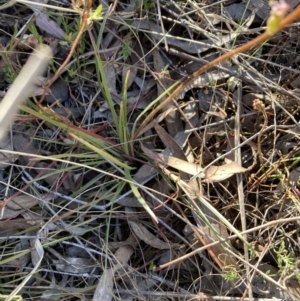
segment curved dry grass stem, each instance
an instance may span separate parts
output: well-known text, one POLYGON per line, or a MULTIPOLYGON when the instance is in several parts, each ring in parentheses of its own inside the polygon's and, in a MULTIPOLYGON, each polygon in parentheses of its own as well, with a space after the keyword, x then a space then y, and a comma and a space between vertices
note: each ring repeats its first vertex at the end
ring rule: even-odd
POLYGON ((254 39, 243 45, 226 53, 205 65, 196 71, 179 85, 170 95, 149 114, 142 123, 141 125, 134 135, 133 139, 136 139, 141 131, 158 112, 165 106, 172 101, 175 96, 182 92, 183 89, 189 85, 198 77, 202 74, 216 65, 230 58, 239 53, 245 52, 264 42, 288 25, 300 17, 300 6, 299 6, 286 17, 282 21, 278 27, 276 31, 272 32, 272 34, 268 33, 267 31, 260 35, 254 39))

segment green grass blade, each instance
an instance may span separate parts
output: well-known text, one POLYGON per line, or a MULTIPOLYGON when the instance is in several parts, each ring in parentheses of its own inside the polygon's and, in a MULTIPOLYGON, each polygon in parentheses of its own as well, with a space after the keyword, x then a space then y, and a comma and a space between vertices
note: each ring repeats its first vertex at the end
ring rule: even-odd
POLYGON ((151 209, 145 201, 144 199, 139 192, 136 185, 135 185, 128 169, 125 170, 126 178, 129 181, 131 189, 134 195, 138 200, 143 207, 149 214, 156 223, 158 223, 158 219, 157 218, 151 209))

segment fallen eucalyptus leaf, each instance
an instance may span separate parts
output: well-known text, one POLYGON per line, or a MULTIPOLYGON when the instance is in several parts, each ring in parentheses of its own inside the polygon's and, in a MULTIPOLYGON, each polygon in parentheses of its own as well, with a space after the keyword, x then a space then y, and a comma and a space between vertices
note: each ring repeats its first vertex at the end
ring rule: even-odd
POLYGON ((24 194, 22 195, 16 196, 12 201, 8 203, 7 207, 13 210, 20 210, 30 208, 34 206, 39 203, 39 199, 30 195, 26 195, 24 194))
POLYGON ((94 260, 86 258, 64 256, 64 258, 61 258, 57 260, 53 260, 53 264, 55 265, 58 270, 68 273, 79 274, 89 273, 94 269, 95 265, 95 264, 94 260))
POLYGON ((239 173, 247 171, 245 168, 241 167, 238 163, 234 162, 229 163, 221 166, 211 166, 207 169, 203 169, 199 164, 193 163, 188 162, 171 156, 170 155, 166 156, 159 154, 155 153, 143 146, 142 145, 142 149, 146 155, 157 162, 174 168, 194 176, 198 176, 208 182, 218 182, 227 179, 233 175, 239 173))
MULTIPOLYGON (((137 223, 133 221, 128 220, 128 222, 132 229, 134 233, 138 238, 142 240, 150 246, 157 249, 163 249, 178 248, 180 244, 168 243, 167 243, 159 239, 147 230, 148 229, 141 224, 143 223, 137 223)), ((129 213, 136 212, 133 208, 126 207, 126 213, 129 213)))
POLYGON ((30 3, 25 3, 34 13, 36 17, 36 25, 42 30, 54 37, 59 39, 63 39, 65 34, 63 30, 59 27, 59 25, 48 17, 43 11, 43 6, 41 5, 34 5, 34 3, 38 3, 43 4, 48 2, 48 0, 34 0, 30 3))
POLYGON ((236 162, 232 162, 219 166, 211 166, 206 170, 204 172, 204 178, 209 182, 218 182, 227 179, 233 175, 239 173, 245 172, 248 169, 246 169, 241 166, 236 162))

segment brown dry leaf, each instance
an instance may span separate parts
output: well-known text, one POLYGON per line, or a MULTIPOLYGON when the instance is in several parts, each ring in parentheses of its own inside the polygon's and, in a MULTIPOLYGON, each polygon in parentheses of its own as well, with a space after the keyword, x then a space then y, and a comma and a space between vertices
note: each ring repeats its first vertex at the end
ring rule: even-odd
POLYGON ((172 154, 178 158, 183 159, 181 160, 186 160, 185 154, 184 153, 182 149, 178 144, 172 137, 169 133, 168 133, 157 123, 155 123, 154 126, 155 129, 159 137, 160 137, 161 141, 163 141, 166 147, 170 150, 172 154))
MULTIPOLYGON (((13 233, 17 229, 26 229, 32 225, 43 225, 44 223, 40 215, 32 211, 27 211, 37 204, 41 201, 40 200, 29 195, 23 195, 14 197, 4 208, 1 218, 4 220, 18 217, 20 215, 25 219, 23 220, 19 219, 14 221, 5 221, 8 223, 8 227, 5 227, 5 224, 0 224, 0 231, 2 236, 4 236, 2 232, 6 232, 6 228, 10 228, 9 234, 11 230, 13 233)), ((47 201, 54 198, 54 197, 47 195, 46 197, 42 197, 43 201, 47 201)), ((53 227, 53 224, 50 225, 53 227)))
POLYGON ((150 194, 145 196, 145 199, 150 208, 157 207, 161 207, 162 202, 166 202, 166 196, 171 194, 172 190, 169 184, 162 177, 161 179, 155 178, 149 187, 152 191, 151 196, 150 194))
POLYGON ((111 268, 104 270, 96 289, 93 297, 93 301, 109 301, 113 299, 113 293, 114 275, 118 270, 122 268, 122 265, 125 265, 128 261, 133 253, 138 243, 137 239, 132 234, 127 240, 123 242, 123 246, 122 246, 115 252, 114 256, 116 264, 111 268))
POLYGON ((144 95, 150 91, 150 89, 154 87, 156 83, 155 79, 147 79, 136 76, 134 79, 135 84, 139 87, 142 95, 144 95))
MULTIPOLYGON (((68 256, 68 254, 64 254, 63 256, 53 248, 49 247, 47 250, 58 259, 52 259, 53 264, 55 265, 58 270, 68 273, 79 274, 90 273, 94 270, 95 266, 95 260, 86 257, 87 253, 81 252, 77 249, 77 252, 73 255, 75 256, 68 256)), ((83 251, 82 248, 81 251, 83 251)))
MULTIPOLYGON (((198 198, 193 195, 201 195, 201 189, 203 189, 197 179, 193 179, 187 183, 184 182, 188 188, 186 191, 191 203, 198 208, 199 211, 204 213, 209 221, 210 227, 204 221, 200 219, 197 213, 193 209, 193 214, 194 218, 197 223, 197 227, 202 230, 205 235, 201 238, 203 239, 202 243, 205 244, 218 240, 218 236, 214 233, 219 233, 221 237, 225 238, 229 236, 226 228, 215 216, 208 208, 206 205, 200 202, 198 198), (195 192, 190 195, 189 191, 195 192)), ((218 245, 209 249, 208 251, 214 262, 222 269, 227 266, 236 266, 237 264, 235 258, 228 254, 222 245, 218 245)), ((156 125, 155 128, 159 134, 160 137, 168 147, 171 151, 173 155, 181 159, 185 162, 187 161, 185 154, 182 149, 184 145, 177 144, 163 129, 156 125)), ((191 122, 194 127, 198 121, 198 116, 194 115, 191 119, 191 122)), ((188 180, 189 176, 182 172, 180 172, 180 177, 184 180, 188 180)), ((193 156, 191 159, 194 160, 193 156)))
MULTIPOLYGON (((1 220, 0 223, 0 236, 6 238, 4 239, 6 241, 8 236, 10 236, 15 235, 18 231, 28 229, 29 225, 27 221, 22 219, 18 219, 14 220, 1 220)), ((6 208, 5 207, 4 216, 2 219, 10 219, 16 217, 21 212, 17 212, 17 214, 16 215, 16 211, 6 208)), ((4 241, 1 239, 0 238, 0 242, 4 241)))
POLYGON ((53 264, 55 265, 58 270, 68 273, 78 274, 91 273, 95 266, 95 264, 94 260, 87 258, 74 257, 64 256, 57 260, 52 260, 53 264))
POLYGON ((170 155, 159 154, 152 151, 142 145, 142 149, 145 154, 150 158, 158 163, 170 166, 180 171, 187 173, 191 175, 199 175, 201 178, 201 173, 203 170, 199 164, 196 164, 185 161, 178 158, 173 157, 170 155))
POLYGON ((61 103, 67 100, 68 100, 69 94, 69 87, 63 80, 59 79, 58 78, 51 86, 50 91, 48 91, 48 93, 45 98, 45 102, 52 104, 58 100, 61 103))
POLYGON ((188 162, 171 156, 165 156, 162 154, 158 154, 150 150, 143 146, 142 145, 142 149, 147 156, 159 163, 170 166, 176 169, 194 176, 198 176, 208 182, 219 182, 227 179, 233 175, 239 173, 245 172, 246 170, 245 168, 241 167, 238 163, 234 162, 229 163, 221 166, 211 166, 204 170, 199 164, 193 163, 188 162))
MULTIPOLYGON (((28 138, 28 134, 27 136, 25 132, 24 134, 15 134, 13 137, 13 142, 14 148, 17 152, 21 152, 26 153, 33 156, 36 155, 41 155, 42 153, 36 148, 34 146, 31 139, 28 138)), ((30 164, 30 165, 34 165, 34 162, 30 162, 30 157, 28 156, 20 156, 19 159, 20 160, 22 165, 26 166, 30 164)))
MULTIPOLYGON (((138 223, 128 220, 128 222, 135 235, 141 240, 142 240, 146 243, 154 248, 158 249, 162 249, 179 248, 180 244, 166 243, 159 239, 147 230, 148 229, 141 224, 143 223, 138 223)), ((133 208, 125 207, 126 213, 132 213, 136 212, 133 208)))
POLYGON ((242 167, 236 162, 230 162, 232 163, 228 163, 221 166, 211 166, 207 169, 205 170, 204 175, 204 179, 209 182, 217 182, 222 181, 229 178, 230 177, 235 174, 240 173, 247 171, 248 170, 242 167))
MULTIPOLYGON (((182 160, 188 163, 185 155, 182 149, 181 148, 171 136, 157 123, 156 123, 154 127, 158 135, 163 142, 173 155, 182 160)), ((189 177, 189 173, 184 173, 182 170, 180 175, 182 179, 189 180, 190 176, 189 177)))
MULTIPOLYGON (((187 183, 182 181, 188 188, 186 191, 191 203, 198 207, 200 211, 204 213, 208 219, 210 224, 210 227, 204 223, 194 211, 193 212, 194 218, 197 223, 197 227, 202 230, 205 235, 203 238, 206 243, 212 242, 218 240, 218 238, 215 233, 219 233, 221 237, 225 238, 229 236, 226 228, 203 203, 193 196, 195 195, 199 195, 201 186, 198 182, 196 178, 187 183), (190 190, 192 193, 190 194, 190 190)), ((156 124, 155 127, 157 132, 168 148, 164 150, 163 154, 166 156, 170 156, 170 152, 177 157, 183 159, 186 163, 186 158, 185 154, 182 149, 183 149, 189 136, 183 133, 177 133, 175 138, 173 140, 160 126, 156 124)), ((213 247, 208 250, 210 255, 213 259, 216 264, 222 268, 225 266, 236 266, 236 260, 230 255, 224 249, 222 245, 218 245, 213 247)), ((198 116, 194 114, 190 121, 193 127, 198 121, 198 116)), ((180 175, 183 180, 188 180, 189 176, 182 172, 180 172, 180 175)))
POLYGON ((149 166, 149 164, 143 164, 136 173, 133 178, 137 183, 144 184, 148 182, 150 180, 157 175, 157 168, 149 166))
MULTIPOLYGON (((23 135, 17 134, 13 136, 13 141, 15 150, 21 152, 26 153, 30 156, 19 156, 19 159, 22 165, 27 167, 32 177, 35 177, 42 170, 44 171, 43 175, 45 181, 51 186, 55 186, 59 178, 55 175, 51 175, 47 176, 47 174, 51 174, 55 168, 59 168, 55 165, 51 168, 49 168, 49 164, 45 162, 41 161, 31 161, 30 158, 35 156, 35 154, 42 155, 41 151, 39 149, 35 148, 33 143, 31 139, 24 133, 23 135)), ((58 186, 57 191, 62 193, 62 188, 58 186)), ((68 185, 68 181, 63 181, 63 186, 64 184, 68 185)))
MULTIPOLYGON (((203 243, 209 243, 218 240, 218 238, 215 233, 218 233, 224 238, 228 237, 228 233, 226 228, 219 220, 215 218, 214 214, 192 194, 187 193, 190 199, 191 203, 198 207, 201 212, 203 212, 208 219, 210 224, 210 227, 202 221, 197 214, 193 210, 193 215, 197 224, 198 228, 202 230, 205 234, 203 243)), ((156 123, 155 128, 161 139, 172 153, 174 155, 179 158, 183 159, 183 162, 190 163, 186 161, 186 157, 182 149, 185 144, 184 142, 181 144, 177 143, 166 131, 157 124, 156 123)), ((208 250, 210 255, 213 259, 216 264, 222 268, 226 266, 236 266, 236 260, 230 255, 224 249, 222 245, 218 245, 213 247, 208 250)), ((199 195, 200 191, 200 185, 197 180, 198 179, 194 179, 185 184, 189 187, 188 188, 187 192, 192 191, 199 195)), ((181 171, 179 176, 184 180, 188 180, 189 176, 181 171)), ((199 116, 192 116, 191 121, 192 125, 196 124, 199 116)))
MULTIPOLYGON (((3 220, 15 218, 20 215, 20 213, 23 211, 21 210, 18 211, 8 208, 6 205, 1 214, 1 219, 3 220)), ((1 225, 0 224, 0 233, 2 229, 1 225)))
POLYGON ((36 21, 36 25, 42 30, 54 37, 59 39, 63 39, 65 34, 63 30, 59 27, 59 25, 52 20, 45 14, 44 14, 42 10, 42 6, 35 5, 31 4, 35 2, 38 3, 44 3, 49 1, 37 0, 32 0, 32 3, 30 4, 25 3, 27 6, 31 8, 37 18, 36 21))
MULTIPOLYGON (((149 164, 144 164, 137 172, 134 176, 133 179, 137 182, 141 184, 145 184, 146 183, 158 174, 157 168, 149 166, 149 164)), ((188 139, 191 134, 191 133, 178 132, 173 139, 179 146, 184 147, 186 144, 188 139)), ((171 154, 170 150, 166 148, 163 152, 162 154, 166 156, 171 154)))
POLYGON ((13 198, 11 202, 9 202, 7 206, 9 209, 16 210, 28 209, 34 206, 39 203, 39 199, 36 198, 30 195, 28 195, 22 194, 24 195, 15 196, 17 197, 13 198))

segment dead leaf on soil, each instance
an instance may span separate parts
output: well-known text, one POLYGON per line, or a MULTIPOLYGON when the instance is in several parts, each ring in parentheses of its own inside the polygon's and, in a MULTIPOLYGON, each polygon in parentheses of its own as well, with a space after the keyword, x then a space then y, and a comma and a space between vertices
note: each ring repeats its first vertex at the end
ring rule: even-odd
POLYGON ((142 149, 146 155, 157 162, 162 164, 167 165, 176 169, 194 176, 198 176, 208 182, 217 182, 225 180, 235 174, 244 172, 247 170, 242 167, 237 163, 233 162, 219 166, 211 166, 205 170, 198 164, 189 162, 170 156, 165 156, 162 154, 158 154, 150 150, 143 146, 142 145, 142 149))
POLYGON ((168 133, 157 123, 155 123, 154 126, 156 132, 160 138, 164 143, 166 147, 170 150, 172 154, 178 158, 183 159, 181 160, 186 160, 186 157, 182 149, 178 144, 172 137, 169 133, 168 133))
MULTIPOLYGON (((134 176, 133 179, 139 183, 144 184, 158 174, 157 169, 154 167, 149 166, 149 164, 144 164, 137 172, 134 176)), ((189 133, 179 132, 173 137, 174 140, 179 146, 183 147, 186 145, 187 141, 191 134, 189 133)), ((161 153, 166 156, 170 155, 171 151, 167 148, 161 153)), ((154 121, 153 125, 153 127, 155 123, 154 121)))
MULTIPOLYGON (((42 161, 37 161, 29 160, 36 155, 44 155, 39 149, 35 148, 34 143, 33 145, 33 140, 29 138, 30 134, 24 133, 23 135, 19 134, 15 134, 13 137, 13 141, 15 150, 21 152, 26 153, 29 155, 19 156, 19 161, 23 166, 28 168, 28 172, 34 177, 42 171, 44 171, 43 173, 44 179, 49 185, 54 187, 57 183, 59 181, 59 177, 56 175, 51 175, 54 170, 59 168, 58 165, 53 165, 52 168, 49 168, 49 163, 42 161)), ((62 182, 62 186, 69 187, 69 181, 66 180, 62 182)), ((58 192, 63 192, 62 187, 58 186, 57 189, 58 192)))
MULTIPOLYGON (((7 241, 7 237, 14 235, 19 231, 22 230, 28 229, 30 225, 29 225, 27 221, 23 219, 18 219, 14 220, 1 220, 0 223, 0 235, 1 237, 0 242, 7 241)), ((4 216, 3 219, 8 219, 16 217, 16 211, 6 208, 4 212, 4 216), (11 216, 9 215, 11 212, 11 216), (5 212, 8 211, 8 213, 5 212)))
POLYGON ((16 197, 12 199, 12 201, 6 206, 10 209, 15 210, 20 210, 30 208, 34 206, 39 203, 39 199, 30 195, 26 195, 24 194, 22 195, 16 196, 16 197))
POLYGON ((259 16, 262 20, 266 20, 269 16, 270 12, 270 7, 266 1, 262 0, 252 0, 249 2, 246 0, 241 1, 244 2, 247 6, 249 10, 255 12, 257 16, 259 16))
POLYGON ((68 273, 78 274, 91 273, 95 266, 95 264, 94 260, 87 258, 74 257, 64 256, 57 260, 52 260, 53 264, 55 265, 58 270, 68 273))
MULTIPOLYGON (((159 239, 147 230, 147 228, 140 223, 128 220, 128 222, 132 229, 134 233, 138 238, 154 248, 158 249, 162 249, 179 248, 180 245, 178 244, 171 243, 167 243, 159 239)), ((133 208, 125 207, 126 213, 133 213, 137 211, 133 209, 133 208)))
POLYGON ((26 5, 32 10, 37 17, 36 21, 36 25, 42 30, 54 37, 59 39, 63 39, 65 34, 63 30, 61 29, 57 23, 50 19, 47 15, 43 13, 43 7, 41 6, 36 5, 32 4, 33 3, 44 3, 49 1, 39 0, 33 0, 30 4, 26 3, 24 4, 26 5))

